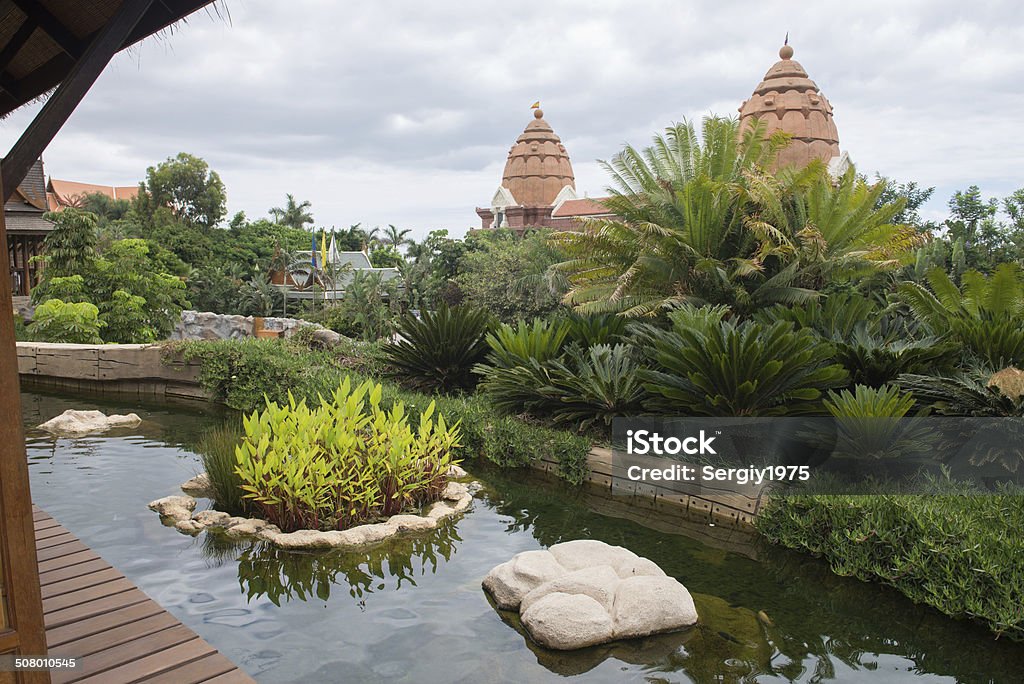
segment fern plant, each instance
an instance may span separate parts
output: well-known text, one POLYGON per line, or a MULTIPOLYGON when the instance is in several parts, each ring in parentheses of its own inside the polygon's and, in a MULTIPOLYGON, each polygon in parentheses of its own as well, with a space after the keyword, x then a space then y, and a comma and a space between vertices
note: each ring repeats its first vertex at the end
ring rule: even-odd
POLYGON ((647 408, 660 413, 714 416, 766 416, 810 413, 821 410, 822 391, 846 385, 848 375, 841 365, 833 363, 833 347, 808 329, 794 330, 786 321, 767 326, 750 321, 739 323, 725 319, 726 309, 722 307, 700 309, 684 307, 670 313, 671 329, 662 330, 649 326, 642 332, 642 341, 648 342, 648 352, 657 370, 643 370, 645 386, 652 396, 645 404, 647 408))
POLYGON ((537 318, 530 324, 520 320, 515 327, 504 324, 487 336, 487 344, 490 348, 488 359, 491 365, 496 367, 509 368, 521 365, 530 359, 543 363, 560 355, 567 340, 571 325, 565 320, 546 320, 537 318))
POLYGON ((443 303, 435 312, 423 312, 420 319, 406 313, 397 323, 398 340, 383 345, 383 353, 390 368, 389 373, 413 388, 447 393, 472 389, 478 380, 472 368, 483 359, 488 352, 487 336, 491 327, 491 316, 486 310, 463 307, 450 308, 443 303))

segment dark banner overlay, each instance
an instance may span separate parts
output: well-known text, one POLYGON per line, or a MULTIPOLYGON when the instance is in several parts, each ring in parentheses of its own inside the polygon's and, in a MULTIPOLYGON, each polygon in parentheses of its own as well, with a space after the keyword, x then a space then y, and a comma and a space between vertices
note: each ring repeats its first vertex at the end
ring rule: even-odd
POLYGON ((1024 418, 958 418, 952 417, 874 418, 783 417, 773 418, 685 418, 620 418, 613 421, 612 489, 616 493, 630 495, 645 487, 676 494, 735 494, 755 499, 770 491, 772 495, 820 493, 847 494, 925 494, 948 493, 963 494, 1024 493, 1024 418))

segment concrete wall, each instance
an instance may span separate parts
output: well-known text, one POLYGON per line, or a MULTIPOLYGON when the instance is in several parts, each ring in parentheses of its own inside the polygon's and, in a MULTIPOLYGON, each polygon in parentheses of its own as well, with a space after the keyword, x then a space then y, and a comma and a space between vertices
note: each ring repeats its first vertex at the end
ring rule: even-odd
POLYGON ((121 344, 96 345, 30 342, 17 342, 19 375, 26 384, 57 388, 206 400, 207 396, 199 385, 199 362, 186 363, 179 360, 164 361, 161 345, 121 344))

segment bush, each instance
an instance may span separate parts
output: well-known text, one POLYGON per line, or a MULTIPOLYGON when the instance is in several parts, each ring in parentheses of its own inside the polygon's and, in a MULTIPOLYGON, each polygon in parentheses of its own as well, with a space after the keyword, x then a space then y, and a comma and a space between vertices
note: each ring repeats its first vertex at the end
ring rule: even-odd
POLYGON ((37 341, 91 344, 102 344, 99 332, 104 323, 99 319, 99 311, 97 307, 87 302, 73 303, 66 303, 59 299, 50 299, 36 307, 29 330, 32 337, 37 341))
POLYGON ((331 397, 314 408, 291 397, 284 407, 268 400, 266 408, 243 419, 244 440, 236 449, 237 473, 242 482, 243 498, 263 517, 287 532, 299 529, 339 530, 438 500, 446 483, 453 450, 459 443, 458 425, 448 425, 441 414, 434 418, 433 402, 419 416, 417 426, 412 427, 400 401, 387 411, 381 407, 382 386, 366 382, 354 388, 347 377, 331 397))
POLYGON ((1024 496, 1012 493, 994 496, 963 496, 969 492, 957 492, 947 495, 913 496, 797 496, 772 498, 757 518, 756 527, 769 541, 824 557, 837 574, 888 584, 916 602, 927 604, 950 616, 972 618, 984 623, 996 634, 1024 641, 1024 614, 1019 597, 1024 596, 1024 538, 1012 532, 1024 527, 1024 496))
POLYGON ((490 326, 490 315, 486 310, 463 307, 450 308, 443 304, 434 312, 423 312, 420 320, 411 314, 404 315, 397 324, 398 341, 383 345, 384 356, 392 368, 390 374, 402 380, 404 384, 419 390, 447 392, 471 390, 477 384, 477 376, 472 373, 473 366, 483 360, 488 348, 486 339, 490 326))
POLYGON ((793 330, 791 324, 781 321, 768 326, 749 321, 741 323, 723 320, 727 310, 723 307, 699 309, 687 306, 669 313, 672 328, 664 331, 648 325, 640 335, 657 370, 643 371, 645 386, 652 396, 645 404, 647 408, 660 413, 711 416, 765 416, 814 413, 821 410, 822 391, 845 385, 848 377, 845 370, 833 362, 834 348, 808 329, 793 330))
POLYGON ((1015 397, 1004 394, 991 380, 991 374, 981 369, 946 377, 935 377, 909 374, 900 376, 898 383, 901 388, 912 393, 918 402, 940 415, 978 417, 1024 417, 1024 396, 1019 395, 1015 397))

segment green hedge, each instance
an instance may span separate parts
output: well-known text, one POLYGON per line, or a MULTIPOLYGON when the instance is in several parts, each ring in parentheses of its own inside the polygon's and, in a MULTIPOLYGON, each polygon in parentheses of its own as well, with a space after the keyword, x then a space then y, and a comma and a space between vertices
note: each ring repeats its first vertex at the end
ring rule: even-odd
POLYGON ((351 368, 351 359, 342 359, 328 351, 315 351, 289 341, 247 339, 239 340, 175 342, 165 346, 165 356, 200 361, 200 382, 215 400, 246 413, 264 406, 264 396, 280 403, 287 401, 288 392, 312 402, 336 389, 347 374, 355 383, 370 379, 384 383, 383 405, 389 406, 396 401, 403 401, 410 416, 414 418, 433 401, 446 419, 461 420, 462 444, 458 459, 483 458, 504 467, 524 467, 539 459, 558 461, 562 478, 574 483, 581 483, 587 474, 586 457, 590 447, 589 440, 571 433, 530 424, 515 417, 501 415, 482 397, 471 395, 437 397, 405 390, 395 383, 369 376, 351 368))
POLYGON ((825 557, 836 574, 888 584, 916 602, 931 605, 949 616, 983 621, 995 634, 1024 641, 1024 535, 1024 495, 940 495, 920 496, 894 495, 846 496, 798 496, 773 498, 757 519, 758 530, 772 542, 825 557))

